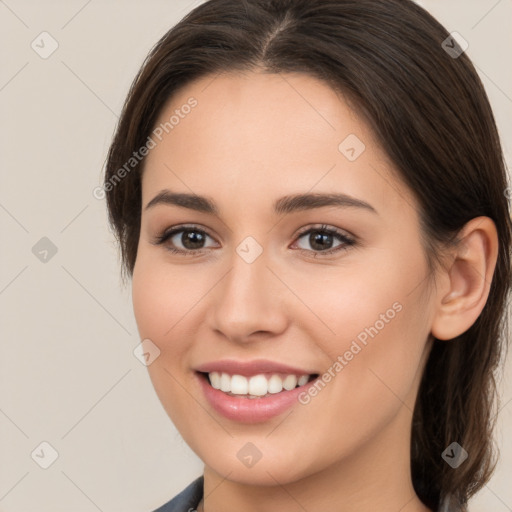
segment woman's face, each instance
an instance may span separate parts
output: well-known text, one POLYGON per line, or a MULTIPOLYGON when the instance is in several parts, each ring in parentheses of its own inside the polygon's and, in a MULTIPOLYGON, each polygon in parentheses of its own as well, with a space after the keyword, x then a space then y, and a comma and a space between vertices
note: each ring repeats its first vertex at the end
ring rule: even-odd
POLYGON ((148 367, 158 397, 185 440, 211 470, 239 482, 276 485, 298 480, 349 461, 375 461, 397 453, 408 457, 412 413, 423 366, 431 346, 427 343, 433 316, 433 300, 429 292, 429 274, 421 239, 416 202, 397 176, 364 121, 327 85, 305 74, 252 74, 208 76, 186 87, 165 106, 153 133, 142 181, 141 231, 133 277, 133 305, 141 339, 149 339, 161 352, 148 367))

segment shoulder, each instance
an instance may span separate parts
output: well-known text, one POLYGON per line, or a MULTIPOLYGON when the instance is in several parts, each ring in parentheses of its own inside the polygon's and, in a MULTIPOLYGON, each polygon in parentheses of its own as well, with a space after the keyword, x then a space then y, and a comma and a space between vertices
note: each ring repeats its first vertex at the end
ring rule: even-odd
POLYGON ((190 512, 195 511, 203 496, 203 476, 200 476, 181 492, 168 502, 153 512, 190 512))

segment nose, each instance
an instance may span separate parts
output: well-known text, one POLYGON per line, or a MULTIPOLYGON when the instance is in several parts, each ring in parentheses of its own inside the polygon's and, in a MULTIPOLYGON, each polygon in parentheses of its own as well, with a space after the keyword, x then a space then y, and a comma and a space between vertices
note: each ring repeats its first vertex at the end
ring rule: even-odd
POLYGON ((232 260, 232 266, 215 288, 215 292, 210 296, 209 319, 210 328, 227 339, 239 343, 244 343, 271 338, 285 331, 289 320, 287 315, 290 310, 286 305, 286 291, 284 286, 270 269, 264 252, 254 262, 248 263, 235 253, 232 260))

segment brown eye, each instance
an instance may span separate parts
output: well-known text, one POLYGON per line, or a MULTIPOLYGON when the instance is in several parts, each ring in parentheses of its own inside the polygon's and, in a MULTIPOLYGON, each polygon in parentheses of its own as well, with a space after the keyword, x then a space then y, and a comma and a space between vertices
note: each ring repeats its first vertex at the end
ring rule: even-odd
POLYGON ((206 244, 208 239, 212 239, 205 231, 193 226, 185 227, 182 226, 165 231, 162 235, 158 236, 154 243, 158 245, 165 245, 166 248, 172 252, 179 253, 201 253, 203 249, 210 247, 215 244, 207 246, 206 244))
POLYGON ((205 237, 206 239, 205 233, 193 230, 183 230, 181 235, 178 239, 184 247, 184 248, 188 250, 192 250, 201 248, 205 242, 205 237))
POLYGON ((311 228, 299 235, 298 240, 304 239, 309 248, 299 245, 299 249, 309 252, 312 252, 322 254, 332 254, 332 253, 347 249, 351 246, 355 245, 355 240, 336 229, 325 226, 317 228, 311 228))

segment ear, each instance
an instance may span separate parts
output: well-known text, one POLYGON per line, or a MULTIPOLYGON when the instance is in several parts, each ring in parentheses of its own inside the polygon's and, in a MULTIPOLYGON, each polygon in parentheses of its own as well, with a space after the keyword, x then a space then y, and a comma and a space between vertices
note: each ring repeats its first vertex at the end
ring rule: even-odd
POLYGON ((473 219, 466 223, 459 234, 461 241, 458 248, 453 249, 454 253, 448 268, 442 271, 437 289, 435 311, 432 327, 432 335, 441 340, 448 340, 454 338, 468 330, 474 323, 483 309, 487 300, 496 264, 498 252, 498 239, 496 227, 491 218, 481 216, 473 219))

